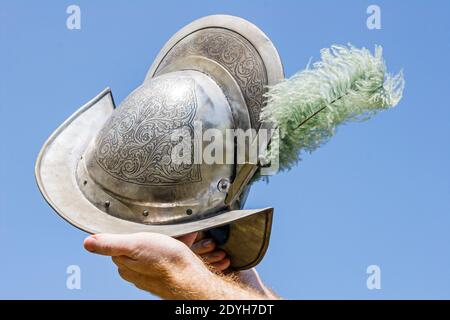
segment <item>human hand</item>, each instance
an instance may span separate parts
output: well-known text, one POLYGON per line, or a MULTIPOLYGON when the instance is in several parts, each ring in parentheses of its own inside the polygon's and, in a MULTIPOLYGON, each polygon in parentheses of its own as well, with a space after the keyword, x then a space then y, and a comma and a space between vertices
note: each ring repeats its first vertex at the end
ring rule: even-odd
MULTIPOLYGON (((195 234, 195 238, 192 245, 190 246, 192 251, 201 257, 202 260, 211 267, 212 270, 216 272, 224 272, 229 268, 230 264, 230 259, 227 257, 226 252, 218 248, 216 244, 212 238, 206 236, 206 232, 199 232, 195 234)), ((185 237, 194 235, 192 234, 184 236, 185 237)))
MULTIPOLYGON (((218 272, 226 272, 230 265, 230 260, 225 251, 219 249, 213 239, 206 236, 206 233, 201 231, 197 233, 192 245, 190 246, 192 251, 201 257, 203 261, 212 268, 213 271, 218 272)), ((271 299, 278 299, 278 296, 265 286, 255 268, 236 272, 233 272, 233 278, 241 284, 253 289, 265 296, 271 299)), ((183 237, 189 237, 191 241, 194 234, 190 234, 183 237)))
POLYGON ((138 288, 152 293, 166 299, 182 299, 203 298, 200 294, 195 292, 195 283, 210 282, 213 275, 198 257, 189 249, 196 237, 196 233, 181 237, 177 240, 168 236, 154 233, 138 233, 125 235, 107 234, 99 234, 91 236, 85 239, 84 246, 88 251, 98 254, 111 256, 113 261, 118 267, 119 274, 123 279, 132 283, 138 288))

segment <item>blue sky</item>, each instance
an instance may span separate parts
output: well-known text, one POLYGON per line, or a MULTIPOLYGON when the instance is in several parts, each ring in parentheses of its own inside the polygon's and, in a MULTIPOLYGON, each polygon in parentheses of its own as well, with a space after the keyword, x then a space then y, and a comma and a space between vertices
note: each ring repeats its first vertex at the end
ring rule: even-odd
POLYGON ((0 6, 0 165, 0 247, 2 254, 0 269, 0 298, 48 298, 71 299, 111 298, 142 299, 152 297, 122 281, 108 258, 91 255, 81 247, 86 234, 61 220, 44 201, 35 184, 33 171, 35 159, 43 142, 53 130, 79 107, 107 86, 111 87, 117 104, 140 84, 157 53, 174 32, 194 19, 210 14, 223 13, 241 16, 256 24, 270 37, 278 49, 288 76, 303 68, 311 57, 317 60, 320 48, 336 43, 347 43, 372 48, 376 44, 383 45, 385 58, 391 73, 404 69, 406 81, 404 97, 396 109, 385 112, 368 122, 343 126, 330 142, 311 155, 306 155, 295 169, 272 178, 269 184, 260 182, 252 188, 246 207, 275 206, 275 217, 271 243, 265 258, 258 268, 265 282, 285 298, 363 299, 398 298, 450 298, 450 101, 449 97, 450 3, 446 1, 292 1, 73 1, 1 1, 0 6), (67 290, 66 285, 66 268, 70 265, 81 266, 82 290, 67 290), (72 3, 81 7, 81 30, 67 30, 66 25, 66 9, 72 3), (366 286, 366 267, 374 264, 381 267, 381 290, 368 290, 366 286), (366 9, 372 3, 381 7, 382 30, 368 30, 366 9))

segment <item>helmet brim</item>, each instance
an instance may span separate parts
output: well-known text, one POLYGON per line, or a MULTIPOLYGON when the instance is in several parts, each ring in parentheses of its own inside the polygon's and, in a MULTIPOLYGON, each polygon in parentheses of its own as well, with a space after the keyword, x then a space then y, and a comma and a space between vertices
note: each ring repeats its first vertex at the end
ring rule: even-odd
POLYGON ((223 246, 230 257, 233 269, 245 269, 256 265, 262 258, 268 246, 272 219, 272 208, 249 210, 234 210, 220 213, 198 220, 161 225, 148 225, 125 220, 111 215, 99 209, 86 198, 80 188, 75 175, 77 164, 88 145, 101 129, 114 110, 115 106, 110 89, 107 88, 69 117, 48 139, 43 146, 38 157, 35 168, 36 181, 43 196, 52 208, 64 219, 76 227, 91 234, 102 233, 113 233, 117 234, 143 232, 155 232, 175 237, 197 231, 206 230, 225 225, 230 225, 229 239, 223 246))

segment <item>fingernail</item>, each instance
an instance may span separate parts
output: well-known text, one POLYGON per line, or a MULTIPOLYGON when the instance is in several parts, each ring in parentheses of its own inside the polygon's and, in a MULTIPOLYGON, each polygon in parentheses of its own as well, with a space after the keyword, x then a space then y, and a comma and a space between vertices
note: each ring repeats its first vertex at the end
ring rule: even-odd
POLYGON ((211 245, 213 242, 211 239, 207 239, 203 241, 202 244, 203 247, 207 247, 211 245))
POLYGON ((92 236, 85 239, 84 245, 87 251, 94 252, 95 248, 95 246, 96 238, 92 236))

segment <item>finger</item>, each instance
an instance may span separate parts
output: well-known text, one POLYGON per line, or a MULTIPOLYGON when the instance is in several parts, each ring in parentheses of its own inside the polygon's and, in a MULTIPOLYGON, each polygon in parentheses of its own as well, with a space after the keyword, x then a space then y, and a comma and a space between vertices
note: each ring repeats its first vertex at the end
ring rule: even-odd
POLYGON ((148 291, 147 287, 145 284, 150 281, 152 280, 148 278, 148 277, 144 275, 125 267, 119 267, 118 270, 120 277, 126 281, 131 283, 135 285, 139 289, 148 291))
POLYGON ((230 265, 230 259, 228 258, 226 258, 218 262, 214 263, 211 264, 212 267, 220 271, 223 271, 227 269, 230 265))
POLYGON ((191 247, 191 249, 194 253, 198 254, 202 254, 206 253, 211 252, 214 250, 215 246, 215 244, 213 240, 211 239, 204 239, 194 243, 191 247))
POLYGON ((98 254, 112 256, 129 255, 133 252, 134 248, 134 243, 133 239, 128 235, 104 234, 97 234, 84 239, 84 245, 85 249, 91 252, 98 254))
POLYGON ((226 257, 226 253, 222 250, 217 250, 215 251, 201 255, 202 258, 208 263, 214 263, 218 262, 222 260, 226 257))
POLYGON ((178 240, 184 243, 189 247, 191 247, 194 242, 198 236, 198 232, 195 232, 188 234, 175 238, 178 240))
POLYGON ((148 274, 149 269, 154 270, 154 268, 149 268, 149 266, 130 258, 126 256, 114 256, 113 258, 112 256, 112 261, 120 268, 126 268, 139 273, 148 274))
POLYGON ((123 267, 130 268, 126 265, 131 261, 128 260, 134 260, 128 257, 124 256, 113 256, 112 259, 113 263, 117 265, 118 268, 123 267))

